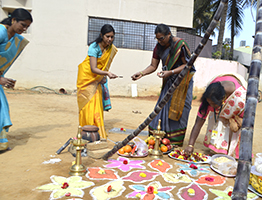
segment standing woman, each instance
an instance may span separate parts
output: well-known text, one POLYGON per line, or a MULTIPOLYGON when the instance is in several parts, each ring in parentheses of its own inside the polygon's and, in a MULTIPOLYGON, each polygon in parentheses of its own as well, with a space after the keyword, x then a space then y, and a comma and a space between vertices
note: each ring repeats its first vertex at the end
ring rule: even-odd
POLYGON ((118 76, 110 72, 109 69, 112 61, 117 52, 117 48, 112 44, 114 40, 115 32, 114 28, 110 24, 105 24, 101 29, 100 33, 98 37, 89 47, 88 51, 88 55, 84 61, 78 66, 77 91, 77 96, 79 111, 79 122, 80 126, 89 125, 96 125, 99 129, 99 133, 101 137, 106 138, 106 134, 104 125, 103 114, 103 98, 101 84, 106 83, 106 77, 109 77, 111 79, 117 78, 118 76))
MULTIPOLYGON (((133 80, 137 80, 146 75, 153 73, 158 67, 161 59, 162 63, 162 71, 157 74, 159 78, 163 78, 163 83, 161 93, 157 103, 158 104, 165 95, 167 91, 170 87, 178 75, 182 70, 185 66, 190 57, 190 52, 187 43, 183 39, 173 36, 168 26, 164 24, 158 24, 155 30, 155 37, 158 42, 154 49, 153 53, 153 57, 149 66, 145 69, 141 71, 136 73, 131 77, 133 80)), ((173 94, 172 97, 156 117, 152 121, 149 125, 149 134, 152 134, 153 130, 157 130, 158 120, 161 119, 161 129, 166 132, 165 137, 169 139, 173 145, 182 146, 186 132, 189 113, 191 109, 193 82, 192 77, 195 71, 193 66, 190 71, 186 75, 182 81, 173 94)))
POLYGON ((8 141, 6 137, 6 132, 8 132, 9 128, 12 124, 10 119, 9 110, 9 106, 2 86, 9 88, 13 88, 15 84, 15 80, 9 78, 3 77, 10 68, 13 63, 20 54, 29 41, 27 41, 24 37, 19 35, 26 31, 33 21, 31 14, 25 9, 20 8, 15 10, 14 10, 10 17, 3 20, 0 25, 0 75, 1 73, 0 82, 0 141, 0 151, 8 149, 8 141))

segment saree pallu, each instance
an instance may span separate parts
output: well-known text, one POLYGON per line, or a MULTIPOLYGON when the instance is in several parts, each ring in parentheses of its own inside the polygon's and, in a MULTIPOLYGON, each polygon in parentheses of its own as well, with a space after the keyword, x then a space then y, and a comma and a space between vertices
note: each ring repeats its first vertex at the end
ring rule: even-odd
MULTIPOLYGON (((25 47, 29 42, 30 41, 26 40, 22 35, 16 34, 9 40, 8 39, 7 30, 4 25, 0 25, 0 33, 4 35, 0 36, 4 38, 4 43, 3 41, 0 45, 0 72, 3 74, 0 76, 4 77, 5 73, 9 70, 11 66, 21 53, 25 47)), ((9 107, 3 88, 1 84, 0 87, 0 150, 4 150, 8 148, 8 141, 6 137, 6 132, 10 131, 9 130, 9 127, 12 125, 9 113, 9 107)))
MULTIPOLYGON (((194 66, 189 73, 186 75, 180 84, 176 89, 173 94, 171 98, 160 112, 152 121, 149 125, 149 135, 153 134, 153 130, 157 130, 158 121, 161 119, 161 130, 166 132, 165 138, 168 138, 173 145, 182 146, 184 140, 187 127, 188 119, 191 108, 191 104, 193 96, 192 92, 193 90, 193 82, 192 77, 195 71, 194 66)), ((174 46, 174 52, 172 56, 169 55, 169 49, 165 50, 161 58, 163 63, 166 63, 162 70, 169 70, 174 69, 178 67, 183 64, 182 60, 179 58, 182 51, 187 62, 190 57, 190 52, 188 46, 184 40, 180 39, 174 46)), ((161 92, 157 104, 158 104, 165 95, 172 84, 178 75, 176 74, 163 80, 163 84, 161 92)))
MULTIPOLYGON (((79 126, 90 125, 94 125, 98 127, 101 138, 106 138, 106 134, 104 125, 103 114, 102 90, 100 82, 104 76, 92 73, 90 65, 90 59, 88 55, 85 60, 78 66, 77 91, 77 97, 79 112, 79 126)), ((110 67, 112 61, 117 52, 117 48, 112 44, 103 55, 99 58, 97 58, 97 68, 104 71, 108 71, 110 67)))
POLYGON ((239 116, 243 111, 244 113, 246 94, 246 90, 242 85, 232 94, 228 98, 222 108, 219 118, 216 123, 214 117, 214 112, 210 112, 208 120, 208 126, 206 134, 204 140, 204 145, 216 153, 220 153, 227 154, 236 158, 239 158, 239 146, 241 134, 241 128, 236 132, 231 131, 228 119, 233 118, 237 115, 239 116))
POLYGON ((103 105, 103 109, 104 111, 108 111, 112 108, 111 103, 109 92, 108 85, 108 80, 106 80, 106 83, 102 84, 101 83, 102 93, 103 100, 102 98, 103 105))

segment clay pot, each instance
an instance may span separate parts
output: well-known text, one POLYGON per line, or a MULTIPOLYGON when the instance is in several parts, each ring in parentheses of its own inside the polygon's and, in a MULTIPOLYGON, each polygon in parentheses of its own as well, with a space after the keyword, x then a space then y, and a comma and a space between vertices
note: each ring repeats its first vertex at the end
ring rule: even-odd
POLYGON ((81 128, 82 129, 81 133, 82 137, 82 139, 87 140, 91 142, 98 141, 100 140, 100 136, 98 132, 99 128, 97 126, 91 125, 86 125, 81 128))

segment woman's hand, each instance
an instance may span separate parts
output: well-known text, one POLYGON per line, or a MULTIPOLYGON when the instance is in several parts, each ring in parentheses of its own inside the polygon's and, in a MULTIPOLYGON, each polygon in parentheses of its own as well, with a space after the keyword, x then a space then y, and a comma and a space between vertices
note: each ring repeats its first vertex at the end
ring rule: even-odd
POLYGON ((15 80, 3 77, 0 77, 0 85, 1 85, 7 88, 14 88, 16 80, 15 82, 15 80))
POLYGON ((109 71, 107 75, 110 79, 114 79, 118 77, 118 76, 110 72, 109 71))
POLYGON ((131 77, 133 81, 140 79, 143 75, 141 72, 138 72, 133 75, 131 77))
POLYGON ((158 72, 157 75, 159 78, 166 78, 172 75, 173 75, 172 71, 160 71, 162 72, 158 72))
POLYGON ((189 145, 184 149, 184 153, 189 156, 193 153, 194 149, 193 145, 189 145))

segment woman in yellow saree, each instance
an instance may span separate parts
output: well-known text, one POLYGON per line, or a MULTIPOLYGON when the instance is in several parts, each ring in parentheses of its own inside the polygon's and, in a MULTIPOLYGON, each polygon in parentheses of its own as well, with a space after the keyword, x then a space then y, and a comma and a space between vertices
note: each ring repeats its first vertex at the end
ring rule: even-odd
POLYGON ((9 131, 9 127, 13 125, 12 124, 9 113, 9 107, 3 88, 3 86, 7 88, 13 88, 15 84, 15 80, 5 77, 6 72, 10 69, 11 66, 18 57, 28 43, 29 41, 19 34, 22 34, 29 27, 33 20, 31 14, 26 10, 21 8, 17 8, 19 9, 14 10, 11 16, 1 21, 0 28, 0 151, 8 149, 8 140, 5 134, 9 131))
POLYGON ((99 37, 89 46, 88 55, 84 61, 78 66, 77 91, 77 98, 79 110, 79 126, 90 125, 96 125, 99 129, 99 133, 102 138, 106 138, 106 134, 104 125, 103 108, 103 100, 101 84, 106 83, 106 76, 112 79, 119 77, 118 76, 108 71, 113 60, 113 59, 117 52, 117 48, 112 44, 115 36, 115 31, 113 27, 109 24, 105 24, 101 29, 99 37))

